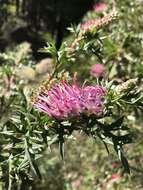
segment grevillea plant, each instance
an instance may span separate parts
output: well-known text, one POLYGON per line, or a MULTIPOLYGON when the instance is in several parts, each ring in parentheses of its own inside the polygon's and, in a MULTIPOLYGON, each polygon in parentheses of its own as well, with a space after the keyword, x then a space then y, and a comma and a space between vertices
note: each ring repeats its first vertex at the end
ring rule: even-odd
POLYGON ((95 141, 99 139, 104 145, 108 153, 112 152, 113 147, 120 160, 123 165, 124 171, 129 173, 130 169, 123 146, 132 142, 132 135, 130 132, 127 118, 129 114, 143 109, 143 102, 142 88, 140 85, 140 78, 136 77, 133 79, 128 78, 124 81, 119 81, 120 78, 109 80, 110 69, 104 63, 103 53, 104 45, 104 39, 111 39, 107 35, 107 30, 105 37, 103 30, 108 28, 117 17, 117 13, 114 9, 113 12, 105 14, 101 17, 96 17, 82 23, 77 27, 72 27, 68 29, 73 33, 72 38, 68 41, 63 42, 59 50, 57 50, 55 44, 49 44, 40 51, 50 54, 53 60, 53 72, 47 76, 41 85, 37 84, 36 89, 30 86, 27 94, 24 81, 18 78, 15 71, 16 63, 11 63, 11 66, 4 67, 0 70, 1 84, 8 84, 8 88, 5 87, 6 92, 10 92, 8 97, 3 94, 0 97, 0 104, 1 108, 0 113, 1 122, 0 127, 0 142, 2 146, 0 148, 0 176, 4 189, 28 189, 34 176, 42 177, 37 164, 37 160, 43 156, 43 152, 48 148, 52 148, 53 144, 58 144, 60 153, 63 160, 66 148, 65 143, 68 138, 69 142, 75 131, 79 132, 81 136, 86 135, 95 141), (91 58, 96 58, 97 62, 89 65, 87 60, 91 58), (90 75, 85 75, 81 67, 85 67, 90 75), (30 96, 31 90, 33 92, 30 96))
POLYGON ((75 129, 76 130, 82 131, 90 137, 94 139, 97 137, 103 142, 109 154, 108 143, 112 144, 120 159, 123 165, 126 172, 129 172, 129 166, 123 152, 123 145, 127 144, 132 142, 131 134, 125 133, 129 129, 123 125, 124 114, 118 115, 116 120, 114 122, 113 110, 118 107, 118 104, 126 103, 133 104, 139 102, 142 97, 138 96, 138 98, 133 102, 127 102, 126 99, 128 99, 130 92, 136 85, 136 80, 132 79, 121 85, 111 87, 109 84, 104 85, 91 85, 79 87, 75 81, 75 77, 71 85, 64 79, 60 79, 60 81, 55 81, 48 85, 47 83, 42 85, 38 91, 34 95, 33 93, 32 102, 34 107, 41 112, 45 113, 48 117, 52 119, 53 123, 49 125, 50 129, 55 131, 57 136, 54 142, 59 142, 60 152, 63 159, 64 157, 64 144, 67 137, 72 135, 75 129), (108 124, 106 120, 112 120, 108 124))
POLYGON ((47 44, 49 45, 40 51, 50 53, 55 61, 55 69, 49 78, 46 84, 42 85, 39 90, 35 92, 32 98, 33 107, 44 113, 54 121, 50 128, 55 130, 57 134, 57 142, 59 142, 60 152, 63 159, 64 155, 64 143, 67 137, 68 136, 72 135, 73 131, 76 130, 82 131, 95 140, 97 136, 104 144, 109 154, 108 145, 106 144, 112 144, 122 163, 126 172, 130 172, 127 160, 124 155, 123 146, 125 144, 132 143, 131 135, 127 133, 128 128, 123 125, 124 113, 119 113, 115 114, 114 110, 118 109, 118 105, 125 107, 130 103, 135 104, 141 100, 140 91, 138 91, 137 95, 133 102, 131 103, 129 94, 137 84, 137 80, 135 79, 127 81, 126 83, 118 86, 118 87, 110 82, 105 81, 106 70, 104 64, 97 64, 92 66, 91 71, 91 75, 97 78, 97 84, 90 84, 86 85, 87 81, 83 85, 79 86, 75 77, 73 78, 73 82, 69 83, 67 78, 62 78, 62 73, 60 79, 58 73, 61 72, 64 64, 68 64, 75 63, 78 55, 81 54, 90 54, 94 53, 100 59, 102 39, 99 35, 98 30, 99 29, 107 25, 117 17, 117 13, 114 11, 108 14, 103 17, 90 20, 80 25, 77 29, 73 28, 69 28, 75 35, 76 37, 71 44, 63 43, 59 51, 58 52, 53 44, 47 44), (118 90, 123 87, 124 90, 118 90))

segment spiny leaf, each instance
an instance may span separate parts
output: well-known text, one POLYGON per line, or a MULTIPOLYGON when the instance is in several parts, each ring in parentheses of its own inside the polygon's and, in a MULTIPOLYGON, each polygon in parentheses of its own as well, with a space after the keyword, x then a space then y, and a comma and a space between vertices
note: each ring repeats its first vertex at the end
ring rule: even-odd
POLYGON ((121 160, 125 170, 125 172, 130 174, 130 167, 128 162, 126 158, 123 154, 121 150, 121 160))
POLYGON ((130 167, 128 162, 126 158, 123 153, 123 149, 121 145, 120 145, 115 142, 114 143, 114 148, 117 153, 120 160, 124 168, 124 170, 125 172, 130 174, 130 167))
POLYGON ((120 118, 114 122, 109 126, 110 130, 120 129, 123 122, 124 116, 120 118))
POLYGON ((65 141, 61 140, 59 142, 59 149, 62 160, 64 160, 64 142, 65 141))
POLYGON ((38 176, 41 180, 41 175, 39 170, 36 164, 35 165, 35 161, 34 161, 32 157, 31 159, 31 155, 28 148, 28 144, 26 138, 25 141, 25 154, 29 162, 31 169, 36 176, 38 176))

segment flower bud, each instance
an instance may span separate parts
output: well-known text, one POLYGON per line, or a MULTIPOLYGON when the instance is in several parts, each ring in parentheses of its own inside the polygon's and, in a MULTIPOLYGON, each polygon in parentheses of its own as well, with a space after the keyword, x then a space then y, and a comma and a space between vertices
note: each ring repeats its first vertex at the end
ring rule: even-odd
POLYGON ((137 81, 137 79, 130 79, 125 82, 119 85, 115 88, 115 92, 118 94, 124 93, 129 91, 127 90, 133 90, 133 88, 135 88, 137 81))
POLYGON ((100 78, 104 78, 106 74, 106 67, 102 64, 94 64, 91 68, 90 73, 93 77, 100 78))

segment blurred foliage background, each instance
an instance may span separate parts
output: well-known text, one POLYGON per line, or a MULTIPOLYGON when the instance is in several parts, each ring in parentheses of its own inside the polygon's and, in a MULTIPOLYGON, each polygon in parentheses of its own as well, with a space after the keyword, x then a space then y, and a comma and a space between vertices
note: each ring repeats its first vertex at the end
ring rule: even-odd
POLYGON ((59 48, 63 39, 68 33, 66 29, 68 27, 73 23, 78 23, 81 19, 84 14, 90 9, 91 9, 94 1, 92 0, 86 1, 88 0, 73 0, 69 1, 57 0, 51 0, 47 1, 43 0, 37 1, 32 0, 28 1, 24 0, 20 1, 21 0, 15 0, 17 1, 11 0, 6 1, 2 0, 0 2, 0 18, 1 28, 0 32, 1 34, 0 45, 1 49, 3 49, 13 42, 14 44, 22 42, 27 41, 32 44, 32 48, 37 58, 37 50, 46 44, 45 42, 50 40, 50 37, 56 41, 56 46, 59 48))
MULTIPOLYGON (((127 109, 127 118, 125 122, 131 129, 135 143, 126 146, 125 151, 131 166, 131 176, 124 174, 121 165, 116 156, 112 154, 108 155, 102 144, 97 141, 95 142, 81 134, 75 133, 76 138, 67 141, 65 145, 66 152, 64 161, 62 161, 58 152, 58 147, 53 145, 51 152, 43 141, 39 142, 42 124, 42 121, 34 118, 27 102, 31 88, 37 86, 41 80, 46 80, 48 73, 53 72, 53 60, 45 53, 39 53, 38 50, 47 44, 45 42, 55 42, 58 50, 62 42, 65 39, 70 42, 73 38, 67 29, 71 24, 76 25, 81 22, 103 15, 111 11, 113 3, 112 1, 105 1, 108 7, 105 12, 97 12, 93 9, 93 5, 102 1, 86 0, 72 0, 68 1, 60 0, 28 0, 0 0, 0 121, 0 162, 2 163, 8 157, 9 168, 6 164, 1 165, 0 174, 6 171, 0 180, 0 190, 5 189, 10 190, 10 181, 11 177, 6 177, 10 174, 13 178, 13 173, 8 174, 9 170, 14 171, 11 167, 15 166, 15 170, 20 173, 21 178, 19 179, 20 185, 11 184, 16 189, 26 190, 30 189, 35 190, 77 190, 104 190, 108 189, 113 190, 143 190, 143 169, 142 165, 143 159, 143 131, 142 116, 143 112, 135 107, 133 112, 127 109), (27 162, 22 162, 21 168, 18 168, 19 161, 16 156, 17 151, 22 151, 20 150, 27 145, 33 150, 37 153, 36 162, 39 168, 41 180, 32 172, 28 168, 29 173, 33 178, 27 178, 24 171, 27 166, 27 162), (19 145, 13 149, 15 157, 11 157, 11 148, 19 141, 19 145), (31 114, 29 120, 25 119, 25 113, 31 114), (44 157, 37 151, 44 151, 44 157), (23 126, 18 124, 23 120, 23 126), (3 181, 8 182, 5 187, 3 181), (35 143, 34 150, 31 144, 35 143), (26 139, 24 145, 22 139, 26 139), (30 126, 29 121, 34 123, 30 126), (40 146, 43 142, 44 146, 40 146)), ((103 62, 107 68, 109 80, 115 79, 116 83, 118 84, 131 78, 138 78, 142 89, 143 65, 143 3, 141 0, 127 1, 115 0, 119 18, 108 27, 104 27, 101 31, 104 35, 101 59, 90 55, 86 56, 81 54, 76 61, 66 67, 70 73, 78 71, 80 80, 86 78, 90 78, 90 67, 95 63, 103 62), (109 34, 110 38, 105 37, 109 34)), ((48 133, 46 128, 41 135, 48 133)), ((44 117, 42 114, 36 117, 44 117)), ((31 152, 31 157, 35 154, 31 152)), ((19 176, 14 176, 16 180, 19 176)))

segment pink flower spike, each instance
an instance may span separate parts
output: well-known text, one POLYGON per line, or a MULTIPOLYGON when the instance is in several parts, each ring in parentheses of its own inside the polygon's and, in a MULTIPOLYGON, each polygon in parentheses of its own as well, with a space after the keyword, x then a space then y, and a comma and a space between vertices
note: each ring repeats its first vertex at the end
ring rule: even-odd
POLYGON ((93 19, 91 19, 82 24, 81 25, 81 31, 82 29, 85 33, 87 32, 91 32, 92 30, 92 29, 96 28, 98 29, 102 27, 107 25, 117 17, 117 13, 116 11, 112 11, 112 12, 102 17, 97 18, 93 19))

